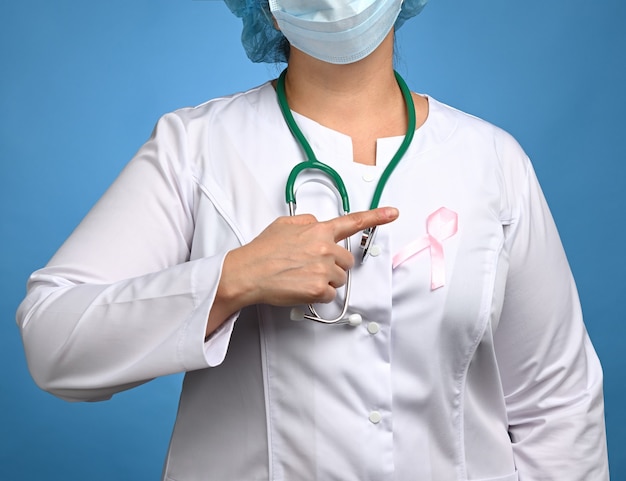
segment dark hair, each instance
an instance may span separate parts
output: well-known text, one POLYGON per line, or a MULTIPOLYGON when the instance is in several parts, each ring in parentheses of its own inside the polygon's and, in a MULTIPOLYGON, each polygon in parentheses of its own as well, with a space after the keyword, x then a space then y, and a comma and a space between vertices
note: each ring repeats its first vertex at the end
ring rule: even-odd
POLYGON ((288 61, 289 60, 290 52, 290 44, 285 36, 283 35, 279 45, 278 47, 279 51, 283 54, 285 59, 288 61))

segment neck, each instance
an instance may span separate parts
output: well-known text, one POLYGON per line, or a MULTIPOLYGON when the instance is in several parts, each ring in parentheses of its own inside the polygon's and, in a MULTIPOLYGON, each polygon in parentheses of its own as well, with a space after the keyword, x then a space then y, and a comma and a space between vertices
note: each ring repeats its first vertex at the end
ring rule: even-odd
MULTIPOLYGON (((380 138, 405 135, 408 123, 405 102, 393 72, 393 46, 394 38, 392 30, 379 47, 367 57, 355 63, 343 65, 324 63, 292 47, 285 83, 286 96, 291 109, 329 128, 350 136, 352 140, 354 161, 372 165, 376 164, 376 141, 380 138)), ((427 100, 414 94, 413 98, 416 109, 418 126, 422 124, 428 113, 427 100)))
POLYGON ((342 65, 332 64, 320 61, 294 48, 291 51, 286 81, 287 98, 292 109, 323 123, 332 122, 333 116, 344 120, 388 109, 391 101, 403 101, 393 73, 393 32, 391 32, 379 47, 371 54, 358 62, 342 65))

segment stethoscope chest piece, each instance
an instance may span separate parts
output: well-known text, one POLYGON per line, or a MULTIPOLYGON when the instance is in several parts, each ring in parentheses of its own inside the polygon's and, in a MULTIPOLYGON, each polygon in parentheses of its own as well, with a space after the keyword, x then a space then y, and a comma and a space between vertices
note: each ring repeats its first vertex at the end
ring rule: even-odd
POLYGON ((376 230, 376 226, 364 230, 362 233, 361 242, 360 246, 362 250, 361 264, 365 262, 370 254, 370 249, 373 245, 373 243, 377 229, 376 230))

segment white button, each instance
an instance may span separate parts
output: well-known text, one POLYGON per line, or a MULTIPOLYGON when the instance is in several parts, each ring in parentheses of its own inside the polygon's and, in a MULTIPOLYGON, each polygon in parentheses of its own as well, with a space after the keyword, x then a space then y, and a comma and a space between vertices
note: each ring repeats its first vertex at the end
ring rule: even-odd
POLYGON ((373 335, 377 334, 379 332, 380 328, 379 324, 375 322, 370 322, 369 324, 368 322, 367 328, 368 332, 373 335))
POLYGON ((381 421, 382 417, 381 413, 377 411, 372 411, 369 416, 369 421, 373 423, 373 424, 377 424, 381 421))
POLYGON ((369 254, 374 257, 380 255, 381 251, 381 249, 379 245, 372 245, 369 250, 369 254))
POLYGON ((362 179, 366 182, 371 182, 376 179, 374 178, 376 177, 374 172, 371 172, 365 171, 362 176, 362 179))

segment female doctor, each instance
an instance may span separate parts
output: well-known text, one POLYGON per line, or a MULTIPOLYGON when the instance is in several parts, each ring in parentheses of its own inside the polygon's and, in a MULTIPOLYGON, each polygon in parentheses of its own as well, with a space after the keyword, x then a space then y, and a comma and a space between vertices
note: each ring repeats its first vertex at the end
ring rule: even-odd
POLYGON ((600 365, 584 328, 575 286, 553 222, 527 157, 508 133, 420 94, 410 94, 393 70, 394 29, 421 10, 426 0, 269 0, 225 0, 244 23, 244 46, 253 61, 289 61, 285 76, 256 88, 162 116, 150 138, 45 268, 32 273, 18 316, 32 377, 42 388, 66 400, 103 400, 156 377, 186 371, 178 414, 164 469, 164 481, 225 480, 481 480, 608 480, 600 365), (346 209, 328 172, 306 168, 292 179, 298 212, 289 217, 284 190, 291 170, 312 156, 342 177, 351 207, 346 209), (332 326, 309 318, 340 319, 332 326))

